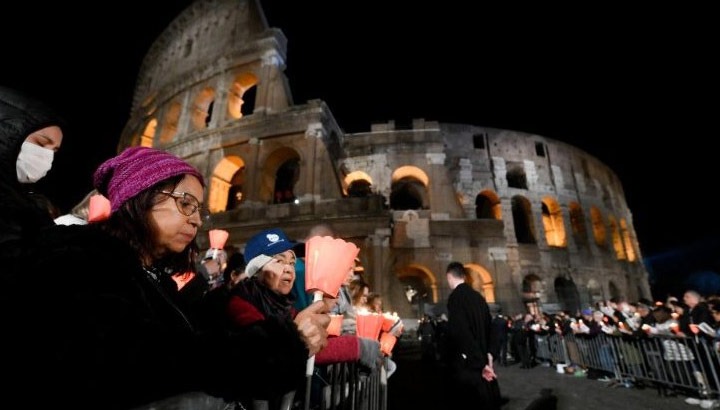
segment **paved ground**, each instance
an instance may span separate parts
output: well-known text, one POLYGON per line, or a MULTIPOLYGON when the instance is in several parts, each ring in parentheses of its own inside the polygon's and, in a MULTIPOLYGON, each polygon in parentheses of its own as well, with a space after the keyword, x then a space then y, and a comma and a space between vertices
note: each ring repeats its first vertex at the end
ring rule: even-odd
MULTIPOLYGON (((551 389, 558 399, 557 410, 622 410, 626 409, 641 410, 672 410, 676 409, 691 410, 700 409, 700 407, 686 404, 683 396, 673 397, 660 396, 656 390, 651 388, 640 389, 636 388, 612 387, 610 383, 558 373, 555 368, 537 366, 530 369, 522 369, 517 365, 497 368, 502 395, 510 399, 502 410, 525 410, 529 404, 539 397, 542 389, 551 389)), ((397 370, 388 381, 388 410, 395 410, 429 410, 448 409, 444 404, 443 382, 441 374, 433 364, 421 361, 417 350, 412 348, 404 350, 400 348, 394 356, 398 366, 397 370)))

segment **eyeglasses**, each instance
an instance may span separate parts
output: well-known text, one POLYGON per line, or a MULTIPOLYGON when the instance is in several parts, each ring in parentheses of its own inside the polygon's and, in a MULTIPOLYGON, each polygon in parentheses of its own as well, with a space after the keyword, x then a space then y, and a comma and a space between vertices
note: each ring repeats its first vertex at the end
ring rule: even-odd
POLYGON ((196 197, 189 193, 184 192, 164 191, 158 191, 161 193, 175 198, 177 208, 180 213, 186 216, 192 216, 196 211, 200 213, 202 218, 204 211, 204 209, 200 202, 196 197))

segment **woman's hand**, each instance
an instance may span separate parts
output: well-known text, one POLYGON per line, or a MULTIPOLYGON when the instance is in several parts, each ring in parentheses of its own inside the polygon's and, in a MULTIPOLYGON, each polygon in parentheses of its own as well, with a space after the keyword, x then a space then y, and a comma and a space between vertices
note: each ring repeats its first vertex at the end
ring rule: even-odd
POLYGON ((327 305, 323 301, 319 301, 312 304, 298 313, 294 320, 297 326, 301 336, 305 344, 309 351, 310 356, 314 355, 321 350, 327 345, 327 333, 326 328, 330 322, 330 318, 327 305))

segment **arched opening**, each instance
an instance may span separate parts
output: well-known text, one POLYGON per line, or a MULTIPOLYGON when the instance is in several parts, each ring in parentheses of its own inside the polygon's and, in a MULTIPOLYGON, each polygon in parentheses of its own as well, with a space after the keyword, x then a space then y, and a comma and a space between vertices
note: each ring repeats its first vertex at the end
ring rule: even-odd
POLYGON ((227 104, 228 115, 233 119, 239 119, 246 115, 252 114, 254 110, 256 89, 256 85, 258 81, 258 77, 251 73, 243 73, 235 77, 228 93, 227 104))
POLYGON ((576 245, 579 249, 586 248, 588 243, 584 213, 580 205, 576 202, 569 202, 569 214, 573 236, 576 245))
POLYGON ((532 211, 530 202, 527 198, 520 196, 516 196, 512 198, 512 211, 515 235, 518 243, 525 244, 535 244, 536 240, 534 228, 534 224, 532 218, 532 211))
POLYGON ((157 120, 153 118, 147 124, 144 129, 140 139, 140 145, 144 147, 152 147, 157 125, 157 120))
POLYGON ((424 314, 433 315, 432 306, 438 302, 437 281, 433 273, 424 266, 416 264, 411 264, 398 270, 396 275, 403 287, 403 291, 409 304, 417 318, 423 317, 424 314))
POLYGON ((290 203, 295 201, 296 197, 294 190, 295 185, 299 178, 300 171, 299 158, 290 158, 282 163, 276 172, 274 192, 274 199, 273 203, 277 204, 284 203, 290 203))
POLYGON ((300 155, 293 148, 283 147, 272 152, 264 161, 262 165, 262 171, 260 176, 259 199, 269 204, 282 203, 288 198, 292 198, 291 201, 297 197, 295 190, 295 184, 299 180, 300 168, 300 155), (277 181, 279 177, 282 181, 277 181))
POLYGON ((177 133, 181 110, 182 105, 178 102, 172 102, 169 106, 164 116, 163 123, 161 128, 160 139, 160 143, 168 143, 172 141, 177 133))
POLYGON ((195 130, 199 130, 206 129, 211 121, 215 95, 215 90, 209 87, 206 87, 198 94, 193 103, 193 106, 191 122, 195 130))
POLYGON ((390 199, 390 207, 395 210, 412 210, 429 209, 429 196, 427 190, 429 180, 426 174, 419 168, 412 166, 404 166, 397 169, 393 172, 390 199))
POLYGON ((502 220, 502 209, 500 200, 496 193, 490 190, 484 190, 476 196, 475 205, 477 219, 491 219, 502 220))
POLYGON ((464 265, 470 279, 469 283, 471 287, 483 295, 488 303, 496 303, 495 294, 495 284, 489 272, 481 266, 477 264, 472 263, 464 265))
POLYGON ((545 197, 542 201, 542 218, 547 244, 553 247, 567 247, 567 242, 561 208, 555 199, 550 197, 545 197))
POLYGON ((620 233, 619 228, 614 217, 609 215, 608 219, 610 228, 613 247, 617 260, 626 260, 627 258, 624 249, 622 239, 620 233))
POLYGON ((243 165, 237 170, 230 181, 231 185, 228 192, 228 202, 227 209, 233 209, 238 208, 245 199, 243 190, 245 182, 245 166, 243 165))
POLYGON ((602 215, 600 211, 597 207, 593 206, 590 208, 591 218, 595 242, 598 246, 602 248, 606 248, 607 241, 605 224, 602 215))
POLYGON ((366 197, 372 195, 372 180, 370 176, 364 172, 360 171, 355 171, 348 174, 344 179, 344 186, 346 186, 346 194, 350 197, 366 197))
POLYGON ((233 186, 233 180, 238 173, 243 173, 245 166, 243 159, 237 156, 227 156, 220 161, 214 168, 210 183, 207 205, 210 212, 219 212, 234 208, 236 204, 231 202, 230 193, 233 186))
POLYGON ((635 249, 634 242, 630 233, 627 222, 623 217, 620 221, 621 234, 628 261, 632 262, 636 261, 637 257, 635 249))
POLYGON ((580 309, 580 299, 577 287, 571 278, 557 277, 554 282, 555 292, 562 309, 574 313, 572 314, 579 313, 580 309))

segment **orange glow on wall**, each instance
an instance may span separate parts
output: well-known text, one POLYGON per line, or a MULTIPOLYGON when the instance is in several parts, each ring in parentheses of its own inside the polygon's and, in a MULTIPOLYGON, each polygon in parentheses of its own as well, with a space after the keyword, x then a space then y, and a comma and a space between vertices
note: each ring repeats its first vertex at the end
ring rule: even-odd
POLYGON ((562 215, 562 211, 557 201, 553 198, 549 197, 545 197, 542 201, 542 219, 545 232, 546 240, 549 246, 560 247, 567 247, 567 239, 562 215))
POLYGON ((592 206, 590 210, 592 224, 594 237, 596 244, 601 247, 605 248, 607 243, 606 230, 603 218, 601 213, 597 207, 592 206))

